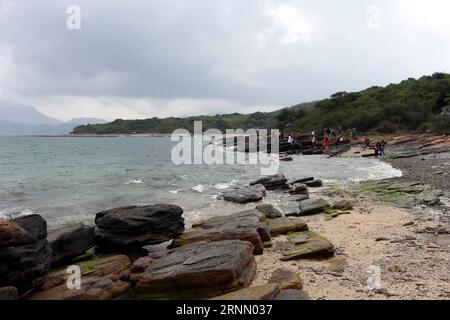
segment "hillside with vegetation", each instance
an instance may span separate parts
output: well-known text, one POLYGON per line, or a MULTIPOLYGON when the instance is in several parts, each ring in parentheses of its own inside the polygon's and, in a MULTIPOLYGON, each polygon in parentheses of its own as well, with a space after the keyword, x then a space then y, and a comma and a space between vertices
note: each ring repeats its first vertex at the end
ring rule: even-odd
POLYGON ((391 84, 385 87, 372 87, 359 92, 339 92, 334 94, 329 98, 316 102, 306 103, 268 113, 258 112, 250 114, 241 114, 237 113, 211 116, 199 116, 183 118, 154 118, 143 120, 116 120, 110 123, 75 127, 73 134, 121 134, 144 133, 169 133, 179 128, 184 128, 192 132, 194 121, 203 120, 203 129, 216 128, 222 130, 230 128, 277 128, 291 131, 316 130, 328 127, 335 128, 340 127, 344 129, 355 128, 360 132, 374 132, 385 133, 419 131, 418 132, 428 131, 450 133, 450 117, 442 110, 450 104, 450 74, 442 73, 436 73, 430 76, 424 76, 419 79, 410 78, 397 84, 391 84))

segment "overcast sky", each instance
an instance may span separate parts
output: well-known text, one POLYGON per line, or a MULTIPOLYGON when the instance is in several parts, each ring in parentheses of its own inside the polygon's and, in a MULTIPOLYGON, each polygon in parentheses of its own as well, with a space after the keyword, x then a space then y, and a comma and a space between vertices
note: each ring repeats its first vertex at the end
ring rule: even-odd
POLYGON ((376 85, 382 85, 439 71, 450 72, 450 1, 446 0, 244 0, 111 0, 105 1, 83 0, 0 0, 0 99, 36 106, 43 113, 64 120, 76 117, 97 117, 109 120, 117 118, 140 118, 238 112, 266 111, 326 97, 339 90, 353 91, 376 85), (81 15, 81 29, 67 29, 68 5, 78 5, 81 15))

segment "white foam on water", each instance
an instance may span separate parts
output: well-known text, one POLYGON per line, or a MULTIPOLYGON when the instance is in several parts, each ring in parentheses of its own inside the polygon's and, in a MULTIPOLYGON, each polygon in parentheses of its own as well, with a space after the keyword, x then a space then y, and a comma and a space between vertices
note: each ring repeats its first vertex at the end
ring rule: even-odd
POLYGON ((35 214, 35 212, 27 209, 20 212, 11 213, 7 213, 0 211, 0 219, 8 220, 30 215, 35 214))
POLYGON ((138 184, 143 184, 143 181, 139 179, 135 179, 137 180, 131 180, 126 182, 127 185, 138 184))
POLYGON ((204 188, 205 189, 203 185, 198 185, 190 188, 195 191, 200 193, 204 192, 204 188))
POLYGON ((177 194, 181 191, 179 190, 169 190, 168 192, 172 194, 177 194))

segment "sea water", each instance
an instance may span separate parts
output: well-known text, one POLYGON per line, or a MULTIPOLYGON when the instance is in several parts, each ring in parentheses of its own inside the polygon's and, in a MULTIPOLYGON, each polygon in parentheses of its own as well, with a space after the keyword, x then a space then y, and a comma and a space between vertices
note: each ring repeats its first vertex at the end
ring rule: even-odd
MULTIPOLYGON (((171 150, 174 145, 167 137, 0 137, 0 219, 35 213, 42 215, 48 222, 50 228, 70 222, 85 222, 92 223, 96 212, 110 208, 131 205, 142 205, 162 203, 175 204, 183 208, 187 222, 215 215, 225 214, 253 207, 254 204, 244 205, 232 204, 217 199, 217 195, 229 189, 247 184, 251 181, 261 177, 259 165, 174 165, 171 160, 171 150)), ((325 156, 298 156, 291 162, 280 162, 280 172, 286 175, 288 179, 310 176, 323 180, 326 185, 347 185, 370 179, 383 179, 402 175, 400 171, 377 159, 349 158, 329 158, 325 156)), ((275 204, 283 210, 288 210, 296 203, 287 201, 284 194, 269 192, 265 201, 275 204)))

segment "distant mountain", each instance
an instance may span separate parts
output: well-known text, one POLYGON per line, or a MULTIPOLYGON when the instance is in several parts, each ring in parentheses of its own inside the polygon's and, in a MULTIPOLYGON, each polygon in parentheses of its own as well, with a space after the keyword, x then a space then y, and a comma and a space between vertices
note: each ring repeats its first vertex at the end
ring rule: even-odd
POLYGON ((56 125, 61 124, 64 122, 59 120, 45 115, 41 113, 35 108, 31 106, 22 105, 11 103, 0 99, 0 121, 4 121, 13 123, 17 123, 31 125, 56 125))
POLYGON ((86 125, 91 124, 103 124, 107 122, 106 120, 95 118, 86 118, 82 117, 80 118, 73 118, 66 122, 68 124, 86 125))

